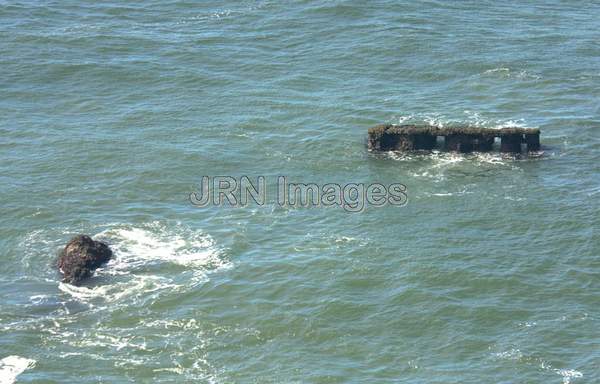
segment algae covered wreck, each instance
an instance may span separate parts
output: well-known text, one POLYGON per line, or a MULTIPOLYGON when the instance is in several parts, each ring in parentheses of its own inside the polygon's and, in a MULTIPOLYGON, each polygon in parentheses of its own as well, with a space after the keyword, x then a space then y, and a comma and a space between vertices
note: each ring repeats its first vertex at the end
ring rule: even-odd
POLYGON ((536 128, 522 128, 514 127, 497 129, 465 126, 447 127, 442 127, 427 125, 401 125, 383 124, 372 127, 368 131, 367 145, 370 150, 384 151, 397 150, 401 151, 442 149, 466 153, 475 151, 486 152, 492 150, 497 137, 500 142, 500 152, 511 153, 532 152, 540 150, 540 130, 536 128))

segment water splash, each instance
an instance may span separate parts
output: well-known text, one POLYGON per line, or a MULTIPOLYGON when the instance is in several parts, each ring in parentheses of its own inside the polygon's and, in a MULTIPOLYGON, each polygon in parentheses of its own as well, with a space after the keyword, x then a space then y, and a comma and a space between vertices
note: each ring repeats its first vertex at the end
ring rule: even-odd
POLYGON ((11 384, 15 382, 18 375, 24 372, 25 370, 33 368, 37 362, 35 360, 13 355, 0 359, 0 384, 11 384))

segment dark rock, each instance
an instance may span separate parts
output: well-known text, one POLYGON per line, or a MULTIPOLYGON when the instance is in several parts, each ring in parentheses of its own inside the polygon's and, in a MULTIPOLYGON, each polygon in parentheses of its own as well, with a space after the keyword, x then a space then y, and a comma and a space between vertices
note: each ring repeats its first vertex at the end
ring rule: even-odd
POLYGON ((112 256, 112 252, 108 245, 102 242, 94 240, 88 236, 84 235, 79 235, 71 239, 60 253, 58 261, 58 267, 63 276, 63 281, 72 284, 77 284, 83 280, 92 276, 94 270, 110 260, 112 256))

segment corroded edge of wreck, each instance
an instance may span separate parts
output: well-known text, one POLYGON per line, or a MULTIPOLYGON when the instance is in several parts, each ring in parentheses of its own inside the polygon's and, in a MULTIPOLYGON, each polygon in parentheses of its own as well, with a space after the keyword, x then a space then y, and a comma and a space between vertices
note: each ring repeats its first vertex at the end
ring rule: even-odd
POLYGON ((378 150, 382 151, 397 150, 405 151, 410 150, 431 150, 438 147, 438 136, 443 138, 442 148, 452 151, 465 152, 479 151, 483 152, 491 151, 496 138, 500 138, 500 151, 510 153, 522 153, 522 144, 526 144, 526 150, 530 152, 540 150, 540 130, 536 128, 528 128, 510 127, 498 129, 465 126, 453 127, 442 127, 426 125, 403 125, 381 124, 368 129, 368 149, 373 150, 378 150))

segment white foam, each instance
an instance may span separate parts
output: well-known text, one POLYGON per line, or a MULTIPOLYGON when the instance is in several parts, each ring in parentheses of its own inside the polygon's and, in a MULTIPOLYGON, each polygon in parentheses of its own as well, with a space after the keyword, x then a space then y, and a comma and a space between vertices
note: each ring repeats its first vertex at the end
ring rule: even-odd
POLYGON ((571 379, 575 378, 579 378, 583 377, 583 374, 579 371, 571 369, 559 369, 561 370, 556 370, 557 374, 558 374, 563 377, 563 384, 569 384, 571 383, 571 379))
POLYGON ((537 325, 537 322, 533 321, 531 322, 529 322, 519 323, 520 326, 529 328, 534 327, 537 325))
POLYGON ((219 257, 219 253, 212 238, 205 234, 180 228, 172 229, 167 228, 158 223, 154 223, 146 227, 134 227, 109 230, 99 234, 98 237, 106 237, 115 252, 116 257, 110 268, 123 269, 129 269, 134 266, 152 261, 162 261, 177 264, 188 267, 221 266, 225 264, 219 257))
POLYGON ((541 368, 545 370, 554 372, 559 375, 563 377, 563 384, 570 384, 573 379, 584 377, 583 376, 582 372, 572 369, 559 369, 553 368, 551 364, 543 360, 542 360, 540 365, 540 369, 541 368))
MULTIPOLYGON (((463 116, 449 116, 438 113, 431 113, 411 115, 407 115, 393 116, 390 121, 395 124, 421 124, 425 123, 434 126, 442 127, 460 125, 467 125, 477 127, 482 127, 496 129, 508 127, 533 128, 526 123, 524 119, 501 119, 486 117, 480 112, 469 110, 462 111, 463 116)), ((501 72, 504 70, 511 72, 506 68, 498 68, 495 72, 501 72)), ((488 73, 494 73, 493 71, 488 73)))
POLYGON ((49 295, 42 294, 40 295, 34 295, 30 296, 29 300, 34 304, 40 304, 42 303, 50 297, 49 295))
POLYGON ((66 283, 59 283, 59 289, 80 301, 88 304, 94 308, 93 300, 97 299, 101 299, 107 302, 115 302, 127 297, 143 294, 147 294, 165 289, 176 289, 181 286, 174 283, 169 279, 151 275, 140 275, 142 276, 133 275, 128 281, 120 283, 106 284, 95 286, 91 288, 74 286, 66 283))
POLYGON ((444 127, 449 121, 441 116, 437 115, 427 115, 423 120, 431 126, 444 127))
POLYGON ((488 70, 485 71, 484 74, 489 74, 501 72, 499 73, 506 73, 510 72, 510 69, 505 67, 498 67, 500 68, 496 68, 488 70))
MULTIPOLYGON (((463 172, 471 170, 476 171, 476 167, 483 166, 487 168, 492 167, 501 167, 519 171, 519 164, 516 158, 503 156, 505 154, 495 153, 486 153, 476 152, 465 154, 450 152, 433 151, 430 153, 419 153, 387 152, 387 156, 394 160, 399 161, 413 163, 418 167, 407 172, 411 177, 428 179, 435 183, 439 183, 444 181, 450 176, 452 171, 457 170, 463 172)), ((449 196, 450 192, 444 191, 445 194, 436 194, 432 196, 449 196)), ((463 191, 459 194, 471 193, 463 191)), ((452 195, 457 195, 453 191, 452 195)))
POLYGON ((457 196, 461 196, 467 194, 473 194, 473 192, 468 191, 465 189, 463 189, 463 190, 455 192, 434 193, 429 194, 430 196, 441 197, 457 196))
POLYGON ((149 351, 145 342, 138 342, 140 343, 133 342, 136 336, 116 336, 100 333, 96 333, 98 334, 88 335, 92 337, 86 337, 81 340, 77 341, 76 345, 79 347, 106 347, 106 348, 118 351, 125 349, 141 351, 149 351))
POLYGON ((209 271, 229 267, 230 263, 222 258, 220 250, 210 236, 200 231, 195 231, 180 225, 168 226, 157 221, 146 225, 134 226, 115 225, 116 228, 103 231, 94 237, 108 242, 114 252, 114 258, 104 267, 96 271, 95 276, 118 278, 116 282, 99 284, 90 288, 86 287, 79 287, 63 283, 59 283, 59 289, 76 299, 93 307, 98 299, 108 302, 114 302, 129 298, 134 298, 164 290, 175 290, 184 287, 192 287, 207 280, 209 271), (147 269, 159 263, 168 263, 185 267, 186 276, 179 278, 173 275, 168 276, 151 274, 147 269))
POLYGON ((170 329, 191 330, 196 330, 200 329, 200 326, 196 320, 197 319, 168 320, 170 319, 161 319, 143 323, 144 327, 149 328, 157 328, 166 330, 170 329))
POLYGON ((541 75, 533 74, 525 70, 513 71, 509 68, 503 67, 498 68, 490 69, 483 72, 483 75, 494 75, 506 78, 516 78, 522 80, 541 80, 541 75))
POLYGON ((519 360, 523 358, 523 353, 518 349, 514 348, 507 351, 500 352, 494 354, 497 358, 509 360, 519 360))
POLYGON ((525 128, 529 128, 525 122, 521 119, 519 120, 513 120, 499 121, 495 122, 495 124, 492 128, 498 129, 512 127, 525 128))
POLYGON ((504 200, 515 201, 520 202, 518 201, 523 201, 527 200, 525 198, 516 196, 517 197, 509 196, 504 196, 504 200))
POLYGON ((338 243, 343 243, 356 241, 357 239, 353 237, 343 236, 338 236, 335 238, 335 242, 338 243))
POLYGON ((15 382, 18 375, 22 373, 26 370, 34 367, 36 362, 35 360, 22 357, 14 355, 3 358, 0 362, 0 384, 11 384, 15 382))

